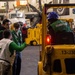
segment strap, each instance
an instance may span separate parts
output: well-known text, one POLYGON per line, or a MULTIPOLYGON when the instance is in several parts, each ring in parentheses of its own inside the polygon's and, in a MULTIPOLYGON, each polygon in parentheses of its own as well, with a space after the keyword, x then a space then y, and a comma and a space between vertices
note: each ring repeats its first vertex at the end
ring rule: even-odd
POLYGON ((7 60, 0 58, 0 60, 2 60, 10 64, 11 63, 7 60))

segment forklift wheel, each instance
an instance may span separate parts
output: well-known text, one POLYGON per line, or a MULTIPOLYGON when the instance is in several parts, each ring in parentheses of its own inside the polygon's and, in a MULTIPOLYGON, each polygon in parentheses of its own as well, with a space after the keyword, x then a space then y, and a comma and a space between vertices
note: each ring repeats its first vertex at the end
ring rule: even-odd
POLYGON ((33 44, 34 46, 38 44, 37 43, 34 39, 33 44))
POLYGON ((37 42, 34 40, 30 42, 30 45, 33 46, 37 45, 37 42))

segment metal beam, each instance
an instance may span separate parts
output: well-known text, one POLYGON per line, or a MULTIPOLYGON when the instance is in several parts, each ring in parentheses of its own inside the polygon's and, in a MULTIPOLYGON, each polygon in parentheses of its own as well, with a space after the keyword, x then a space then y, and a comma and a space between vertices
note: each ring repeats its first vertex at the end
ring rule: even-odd
POLYGON ((75 8, 75 4, 46 4, 44 5, 44 9, 45 15, 47 10, 47 9, 52 8, 75 8))
POLYGON ((59 8, 57 7, 62 8, 75 8, 75 4, 45 4, 45 7, 48 8, 59 8))
POLYGON ((0 0, 0 2, 9 1, 17 1, 15 0, 0 0))

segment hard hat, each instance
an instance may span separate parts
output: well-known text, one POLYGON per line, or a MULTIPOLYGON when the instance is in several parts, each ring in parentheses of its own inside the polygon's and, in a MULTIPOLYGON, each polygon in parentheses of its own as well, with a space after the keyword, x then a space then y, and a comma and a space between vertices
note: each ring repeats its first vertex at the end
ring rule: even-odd
POLYGON ((49 21, 49 19, 58 19, 58 14, 55 12, 50 12, 47 17, 49 21))

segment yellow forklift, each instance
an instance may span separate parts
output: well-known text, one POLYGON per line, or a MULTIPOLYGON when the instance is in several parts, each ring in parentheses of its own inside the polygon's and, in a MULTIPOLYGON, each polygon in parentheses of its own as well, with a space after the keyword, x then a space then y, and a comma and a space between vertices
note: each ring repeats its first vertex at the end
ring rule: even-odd
MULTIPOLYGON (((74 37, 72 35, 70 35, 67 37, 69 38, 69 36, 71 36, 73 37, 70 37, 72 39, 67 41, 70 41, 69 45, 68 43, 66 44, 67 43, 61 44, 57 44, 51 45, 50 43, 52 38, 51 38, 49 34, 47 34, 47 19, 46 21, 47 17, 47 13, 46 15, 47 9, 52 8, 59 8, 57 7, 62 8, 75 8, 75 4, 45 4, 43 8, 42 17, 42 26, 43 24, 42 31, 42 50, 40 52, 40 59, 38 63, 38 75, 75 75, 75 50, 74 37)), ((70 19, 69 22, 72 22, 72 19, 70 19)), ((71 23, 70 24, 71 26, 71 23)))
POLYGON ((37 45, 41 45, 42 43, 42 31, 41 33, 42 29, 42 24, 37 23, 39 24, 35 25, 37 26, 33 28, 29 28, 27 31, 27 38, 25 38, 26 43, 29 45, 33 45, 33 46, 37 45))

